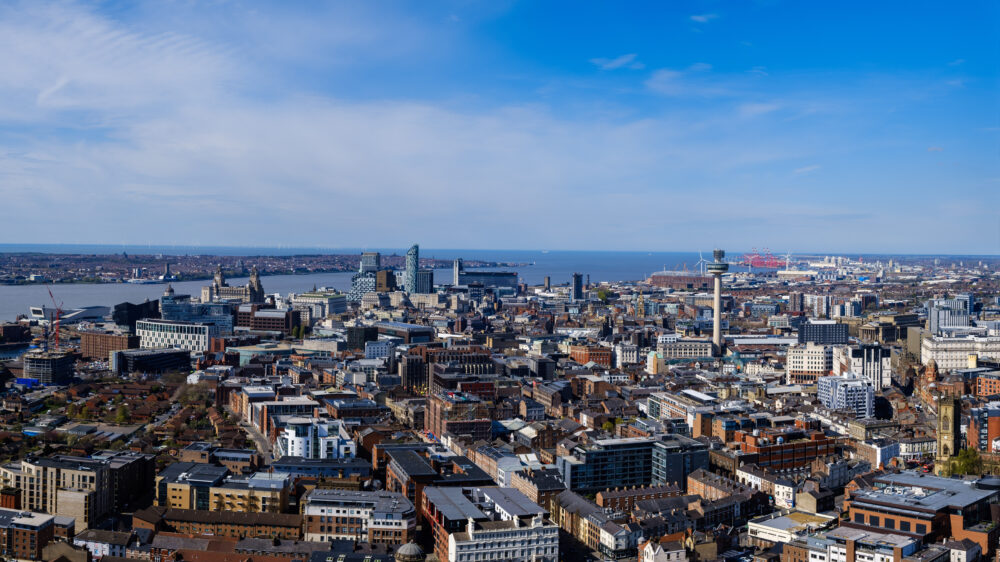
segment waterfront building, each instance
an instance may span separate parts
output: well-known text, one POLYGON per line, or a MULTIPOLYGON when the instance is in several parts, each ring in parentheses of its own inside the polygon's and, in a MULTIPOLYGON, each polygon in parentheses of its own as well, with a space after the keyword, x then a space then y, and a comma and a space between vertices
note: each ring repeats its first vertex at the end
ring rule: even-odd
POLYGON ((217 269, 212 284, 202 288, 201 301, 205 303, 226 300, 233 300, 245 303, 264 303, 265 296, 257 267, 253 266, 247 286, 234 287, 229 285, 220 265, 217 269))

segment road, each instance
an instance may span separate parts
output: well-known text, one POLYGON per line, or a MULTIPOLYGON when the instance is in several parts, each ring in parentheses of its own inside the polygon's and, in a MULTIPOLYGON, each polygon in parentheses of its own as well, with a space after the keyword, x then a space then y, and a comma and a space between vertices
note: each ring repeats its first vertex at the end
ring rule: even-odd
POLYGON ((254 441, 257 450, 261 453, 265 460, 265 464, 269 464, 276 459, 276 453, 272 448, 270 443, 265 436, 258 431, 252 425, 245 421, 241 421, 240 425, 246 432, 250 439, 254 441))

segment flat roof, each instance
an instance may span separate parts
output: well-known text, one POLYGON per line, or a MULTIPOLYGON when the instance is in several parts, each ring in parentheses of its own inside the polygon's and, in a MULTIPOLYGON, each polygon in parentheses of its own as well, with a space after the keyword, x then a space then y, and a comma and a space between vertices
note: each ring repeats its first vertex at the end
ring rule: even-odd
POLYGON ((980 502, 998 494, 997 490, 984 490, 973 487, 972 482, 934 476, 910 471, 884 475, 874 478, 877 488, 856 492, 856 503, 876 502, 908 509, 939 511, 951 507, 961 508, 980 502))
POLYGON ((469 518, 488 521, 489 517, 464 495, 462 488, 454 487, 427 487, 423 489, 426 502, 433 504, 438 511, 442 513, 444 517, 453 521, 460 520, 465 520, 469 518))

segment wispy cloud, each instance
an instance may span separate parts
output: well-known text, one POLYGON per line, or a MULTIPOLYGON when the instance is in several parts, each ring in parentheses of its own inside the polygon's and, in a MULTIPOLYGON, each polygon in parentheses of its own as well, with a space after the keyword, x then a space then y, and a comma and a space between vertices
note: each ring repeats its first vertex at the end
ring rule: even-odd
POLYGON ((705 14, 698 14, 690 16, 690 20, 699 23, 707 23, 719 17, 716 13, 707 13, 705 14))
POLYGON ((717 97, 734 95, 733 87, 727 81, 708 72, 711 66, 703 63, 697 63, 683 71, 668 69, 656 70, 644 84, 651 91, 661 95, 681 97, 717 97))
POLYGON ((952 61, 947 64, 950 66, 957 66, 961 65, 966 62, 965 59, 960 58, 952 61))
POLYGON ((770 113, 781 109, 781 105, 777 103, 746 103, 739 106, 738 111, 741 117, 748 118, 770 113))
POLYGON ((798 168, 792 171, 794 174, 799 175, 808 174, 815 171, 820 169, 822 167, 819 165, 814 165, 816 164, 798 168))
POLYGON ((598 67, 602 70, 612 70, 622 68, 637 70, 644 68, 646 66, 641 62, 636 60, 637 54, 631 53, 619 56, 611 59, 602 57, 590 59, 590 62, 598 67))
POLYGON ((927 148, 928 153, 929 152, 939 152, 943 151, 943 147, 937 146, 931 146, 927 148))

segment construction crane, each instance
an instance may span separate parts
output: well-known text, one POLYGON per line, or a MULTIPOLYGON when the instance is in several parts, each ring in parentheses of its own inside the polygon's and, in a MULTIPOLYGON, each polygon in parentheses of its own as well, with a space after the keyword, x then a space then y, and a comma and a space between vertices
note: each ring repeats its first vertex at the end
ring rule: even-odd
MULTIPOLYGON (((61 316, 63 312, 63 302, 57 302, 49 286, 47 288, 50 298, 55 308, 54 341, 55 345, 53 350, 57 352, 60 350, 60 328, 61 316)), ((51 325, 52 321, 50 316, 49 322, 51 325)))

